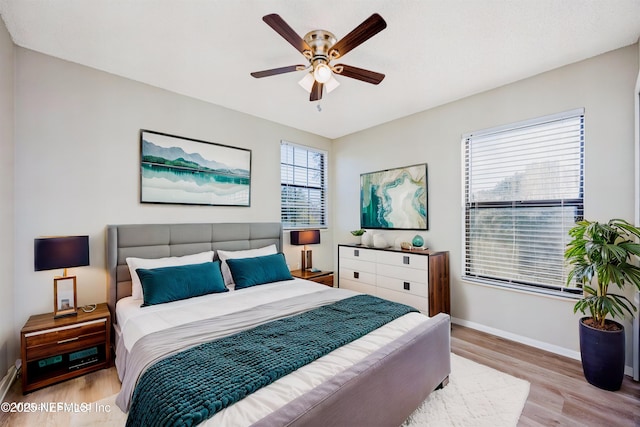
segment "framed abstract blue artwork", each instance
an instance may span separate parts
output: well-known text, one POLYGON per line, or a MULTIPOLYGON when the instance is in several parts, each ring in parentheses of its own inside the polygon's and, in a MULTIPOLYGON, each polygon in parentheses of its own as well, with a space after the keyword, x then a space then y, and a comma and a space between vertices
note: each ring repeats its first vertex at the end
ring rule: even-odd
POLYGON ((426 163, 409 166, 361 174, 360 205, 360 227, 364 229, 391 229, 428 230, 428 216, 427 201, 428 197, 427 167, 426 163))

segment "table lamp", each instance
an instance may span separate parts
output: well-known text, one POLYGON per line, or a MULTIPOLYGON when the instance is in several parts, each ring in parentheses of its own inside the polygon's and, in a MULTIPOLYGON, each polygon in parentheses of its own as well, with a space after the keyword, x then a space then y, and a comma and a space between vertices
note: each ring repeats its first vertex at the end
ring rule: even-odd
POLYGON ((301 270, 305 271, 312 268, 312 251, 306 247, 307 245, 320 243, 320 230, 296 230, 290 232, 291 245, 304 245, 304 246, 301 252, 301 270))
POLYGON ((77 314, 76 295, 76 276, 67 276, 67 269, 69 268, 89 265, 89 245, 88 236, 65 236, 59 237, 35 238, 34 243, 34 263, 35 271, 58 269, 63 269, 63 276, 54 277, 54 317, 60 317, 77 314))

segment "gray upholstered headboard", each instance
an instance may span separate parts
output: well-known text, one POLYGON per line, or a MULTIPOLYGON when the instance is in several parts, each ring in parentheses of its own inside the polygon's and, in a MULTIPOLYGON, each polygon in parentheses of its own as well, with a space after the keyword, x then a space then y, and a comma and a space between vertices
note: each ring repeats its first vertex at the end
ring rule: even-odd
POLYGON ((282 227, 280 223, 201 223, 199 224, 143 224, 107 225, 107 263, 109 287, 108 305, 115 323, 115 305, 118 300, 131 294, 131 278, 126 261, 126 257, 157 258, 188 255, 211 250, 240 250, 264 247, 275 243, 278 251, 282 251, 282 227))

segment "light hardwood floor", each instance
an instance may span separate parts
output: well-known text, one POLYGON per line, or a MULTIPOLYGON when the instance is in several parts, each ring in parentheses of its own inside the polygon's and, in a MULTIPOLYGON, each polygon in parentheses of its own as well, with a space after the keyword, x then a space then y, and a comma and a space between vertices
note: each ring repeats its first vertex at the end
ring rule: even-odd
MULTIPOLYGON (((523 427, 540 426, 602 426, 613 427, 640 426, 640 384, 626 376, 621 390, 617 392, 603 391, 588 384, 583 377, 580 362, 457 325, 452 326, 452 351, 458 355, 526 380, 531 383, 530 393, 518 425, 523 427)), ((114 368, 109 368, 22 396, 19 381, 15 383, 5 398, 5 402, 93 402, 116 393, 121 388, 114 368)), ((34 414, 22 413, 9 414, 0 412, 0 425, 13 427, 26 426, 67 426, 69 421, 69 412, 55 413, 38 412, 34 414)))
POLYGON ((584 378, 580 361, 578 361, 453 324, 452 333, 452 352, 466 358, 531 382, 530 392, 518 425, 523 427, 536 426, 626 427, 640 426, 640 383, 634 381, 629 377, 625 377, 621 390, 614 392, 601 390, 589 384, 584 378))

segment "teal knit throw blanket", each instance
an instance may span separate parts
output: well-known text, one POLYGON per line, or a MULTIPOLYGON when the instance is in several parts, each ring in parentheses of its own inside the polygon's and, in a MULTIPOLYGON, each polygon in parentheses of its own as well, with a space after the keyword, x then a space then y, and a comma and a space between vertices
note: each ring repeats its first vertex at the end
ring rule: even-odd
POLYGON ((141 376, 135 389, 126 426, 195 426, 255 391, 336 349, 353 341, 403 315, 416 310, 408 306, 367 295, 358 295, 290 317, 270 322, 237 334, 196 346, 166 358, 154 364, 141 376))

